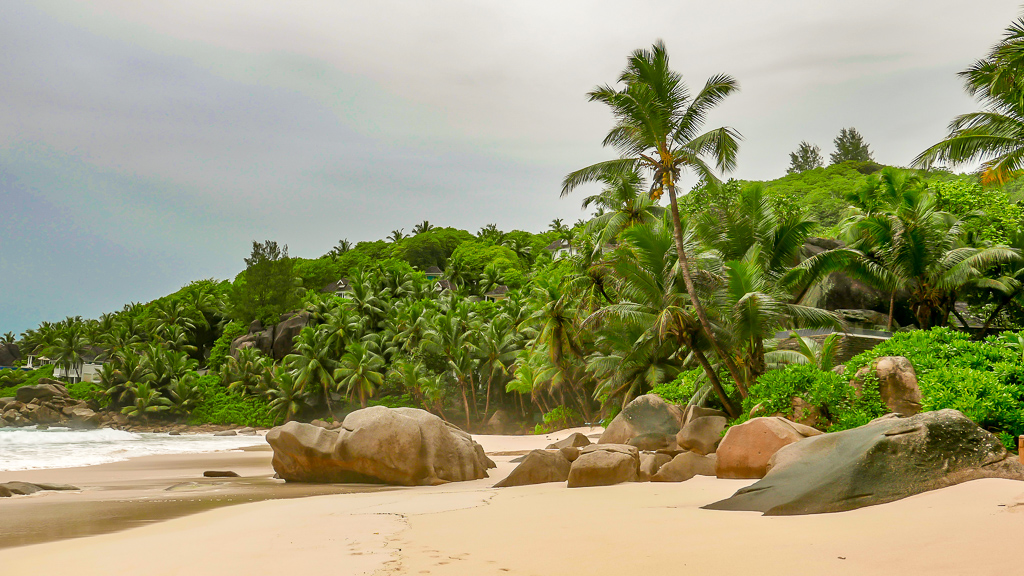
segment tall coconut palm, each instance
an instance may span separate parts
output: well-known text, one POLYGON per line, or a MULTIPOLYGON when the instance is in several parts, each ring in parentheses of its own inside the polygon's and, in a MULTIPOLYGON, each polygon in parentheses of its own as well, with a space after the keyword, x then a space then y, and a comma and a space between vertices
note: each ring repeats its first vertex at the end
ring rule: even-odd
POLYGON ((684 244, 677 197, 677 186, 683 171, 690 171, 708 183, 718 183, 718 177, 710 162, 721 172, 732 170, 735 166, 740 135, 733 128, 723 127, 701 132, 708 113, 730 95, 738 91, 738 83, 732 77, 722 74, 713 76, 695 96, 691 94, 681 75, 670 68, 668 54, 663 42, 659 40, 648 50, 635 50, 629 58, 627 66, 617 79, 623 87, 599 86, 588 94, 591 101, 601 102, 610 107, 616 121, 603 143, 616 149, 621 158, 598 163, 571 173, 563 180, 562 195, 567 195, 580 185, 632 171, 649 172, 652 185, 650 197, 657 200, 666 191, 669 196, 675 244, 687 292, 706 336, 738 387, 743 389, 745 379, 715 333, 704 306, 699 297, 684 244))
POLYGON ((983 111, 959 115, 950 123, 948 137, 923 152, 913 161, 916 166, 928 166, 936 162, 948 162, 958 165, 982 160, 981 173, 989 181, 1004 182, 1024 167, 1024 18, 1015 21, 1006 29, 1003 39, 994 46, 986 57, 977 61, 961 73, 967 93, 977 98, 983 106, 983 111))
POLYGON ((412 230, 413 236, 423 233, 427 232, 435 228, 428 220, 424 220, 420 223, 415 225, 412 230))

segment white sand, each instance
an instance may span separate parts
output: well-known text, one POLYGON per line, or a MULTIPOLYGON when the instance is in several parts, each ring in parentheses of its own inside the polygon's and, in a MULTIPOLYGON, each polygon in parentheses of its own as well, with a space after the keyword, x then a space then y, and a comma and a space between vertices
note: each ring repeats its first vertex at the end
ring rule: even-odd
MULTIPOLYGON (((756 514, 700 510, 700 506, 730 495, 748 482, 699 477, 680 484, 645 483, 569 490, 559 483, 496 490, 489 487, 514 468, 509 456, 495 456, 498 467, 487 480, 365 494, 350 494, 254 503, 219 509, 116 533, 0 550, 0 574, 148 575, 429 574, 486 575, 490 574, 553 575, 731 574, 910 575, 1005 575, 1022 573, 1016 545, 1024 525, 1024 484, 1005 480, 980 480, 888 504, 839 514, 793 517, 763 517, 756 514)), ((477 437, 489 452, 511 452, 541 447, 567 433, 545 437, 477 437)), ((0 523, 6 504, 0 500, 0 523)))

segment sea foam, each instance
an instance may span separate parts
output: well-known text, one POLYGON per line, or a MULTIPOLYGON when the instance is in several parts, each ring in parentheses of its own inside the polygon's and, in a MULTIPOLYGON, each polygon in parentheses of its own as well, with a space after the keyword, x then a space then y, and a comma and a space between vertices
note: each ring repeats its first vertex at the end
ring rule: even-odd
POLYGON ((42 431, 32 428, 0 428, 0 471, 28 470, 33 469, 77 467, 120 461, 139 456, 209 452, 253 446, 265 443, 265 438, 258 436, 239 436, 217 437, 207 434, 171 436, 157 433, 137 433, 111 429, 73 430, 66 428, 50 428, 42 431))

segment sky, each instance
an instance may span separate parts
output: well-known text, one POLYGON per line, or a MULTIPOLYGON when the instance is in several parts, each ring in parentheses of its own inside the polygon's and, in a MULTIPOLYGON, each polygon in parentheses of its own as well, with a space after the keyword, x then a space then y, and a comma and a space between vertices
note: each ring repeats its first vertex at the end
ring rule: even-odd
POLYGON ((172 292, 196 278, 230 279, 242 269, 253 239, 288 244, 292 256, 319 257, 342 239, 376 240, 422 221, 474 231, 491 222, 501 229, 544 230, 554 217, 571 222, 583 216, 579 195, 560 199, 560 182, 567 172, 614 156, 599 144, 612 123, 606 108, 585 98, 594 85, 613 83, 631 51, 664 39, 673 65, 694 89, 718 72, 734 75, 742 87, 708 118, 708 128, 730 125, 743 135, 735 178, 770 179, 784 175, 790 153, 803 139, 819 145, 827 157, 839 129, 854 126, 865 136, 878 162, 906 166, 917 153, 942 138, 953 116, 977 109, 955 74, 985 53, 1022 9, 1015 2, 988 0, 735 1, 469 1, 221 0, 3 0, 0 14, 0 333, 25 329, 70 315, 95 316, 172 292))

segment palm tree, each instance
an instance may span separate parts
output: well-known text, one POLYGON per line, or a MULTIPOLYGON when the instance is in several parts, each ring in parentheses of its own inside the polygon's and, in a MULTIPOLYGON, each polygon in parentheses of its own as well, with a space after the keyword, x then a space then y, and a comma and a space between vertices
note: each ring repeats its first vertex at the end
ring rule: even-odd
POLYGON ((618 80, 623 85, 620 90, 608 85, 597 87, 588 94, 590 100, 604 103, 611 108, 616 122, 602 143, 616 148, 621 158, 598 163, 571 173, 563 180, 562 195, 567 195, 580 185, 631 172, 644 171, 651 173, 650 198, 657 200, 667 190, 669 197, 675 244, 687 292, 706 337, 740 389, 745 385, 742 375, 716 335, 706 311, 698 296, 683 238, 677 198, 676 187, 683 171, 688 169, 709 184, 718 183, 718 178, 706 158, 710 157, 717 169, 725 173, 735 167, 739 135, 733 128, 722 127, 701 133, 707 113, 739 88, 733 77, 722 74, 711 77, 700 92, 692 97, 680 74, 669 68, 668 52, 660 39, 651 50, 634 50, 618 80))
POLYGON ((800 335, 794 331, 790 333, 790 338, 796 342, 797 350, 779 349, 766 353, 766 361, 772 369, 780 368, 787 364, 808 364, 814 366, 823 371, 831 371, 835 365, 835 358, 839 352, 839 347, 842 341, 842 333, 833 333, 826 336, 820 344, 814 339, 800 335))
POLYGON ((908 292, 911 309, 921 329, 946 324, 949 314, 953 313, 959 291, 983 279, 987 270, 997 265, 1018 260, 1021 256, 1014 250, 1005 246, 977 247, 965 245, 962 240, 965 221, 938 209, 936 196, 921 186, 903 186, 895 196, 888 185, 874 189, 882 197, 871 211, 856 212, 847 222, 846 233, 853 247, 874 255, 884 264, 889 276, 888 284, 894 292, 902 289, 908 292))
POLYGON ((154 389, 146 382, 139 382, 129 390, 133 398, 132 403, 122 409, 122 413, 130 417, 137 417, 146 420, 150 414, 170 410, 171 406, 171 402, 154 389))
POLYGON ((412 230, 412 236, 427 232, 435 228, 434 226, 430 224, 428 220, 425 220, 420 223, 414 226, 412 230))
POLYGON ((956 165, 983 160, 980 171, 988 181, 1004 182, 1024 167, 1024 75, 1020 74, 1024 67, 1024 18, 1015 21, 1007 28, 1003 39, 994 46, 985 58, 977 61, 961 73, 967 93, 980 101, 985 110, 957 116, 950 124, 948 137, 927 149, 915 158, 914 165, 927 167, 936 162, 950 162, 956 165))
POLYGON ((390 235, 386 238, 393 242, 397 242, 405 238, 406 236, 403 229, 397 229, 392 231, 390 235))
MULTIPOLYGON (((667 224, 659 226, 639 226, 628 229, 621 235, 627 250, 612 262, 617 293, 621 295, 622 301, 597 310, 585 322, 586 326, 595 325, 600 326, 606 344, 620 349, 620 353, 590 358, 589 368, 612 377, 605 380, 609 392, 625 391, 623 405, 645 385, 649 388, 673 372, 664 365, 664 343, 671 342, 677 348, 688 348, 694 359, 706 372, 713 390, 728 413, 735 418, 739 413, 721 384, 717 371, 705 356, 700 338, 701 330, 681 283, 671 228, 667 224), (622 340, 623 333, 633 335, 633 341, 622 340), (623 330, 624 326, 633 327, 639 331, 623 330)), ((699 256, 692 234, 688 229, 685 235, 688 252, 699 256)))
POLYGON ((81 368, 84 361, 83 356, 91 351, 89 343, 83 330, 80 325, 72 325, 60 331, 53 343, 46 352, 56 364, 64 369, 66 375, 70 378, 73 370, 81 379, 81 368))
POLYGON ((493 319, 477 336, 469 345, 481 360, 481 367, 487 367, 483 371, 487 378, 485 398, 484 420, 488 418, 492 392, 492 385, 496 375, 507 376, 509 367, 515 359, 519 347, 520 337, 512 328, 511 321, 508 317, 501 315, 493 319))
POLYGON ((273 384, 268 387, 267 395, 270 399, 270 409, 282 416, 284 422, 290 421, 294 415, 300 412, 305 405, 305 393, 295 382, 294 374, 282 366, 276 366, 272 373, 273 384))
POLYGON ((344 388, 352 398, 358 397, 361 407, 365 408, 367 404, 367 398, 375 395, 376 389, 383 384, 383 378, 384 360, 377 354, 371 350, 371 346, 363 343, 355 343, 349 347, 339 363, 339 367, 334 371, 334 378, 338 386, 344 388))
POLYGON ((660 220, 665 210, 645 192, 642 176, 636 171, 615 173, 600 177, 605 186, 600 194, 586 197, 582 204, 585 209, 595 205, 601 211, 585 227, 586 233, 596 235, 594 250, 600 254, 605 245, 617 243, 619 235, 625 230, 634 225, 652 224, 660 220))
POLYGON ((329 412, 331 411, 330 398, 331 391, 337 386, 333 375, 336 362, 331 353, 331 349, 326 338, 322 338, 313 327, 308 326, 303 329, 295 340, 294 353, 287 355, 282 362, 293 372, 295 385, 301 391, 308 394, 317 389, 322 393, 329 412))

